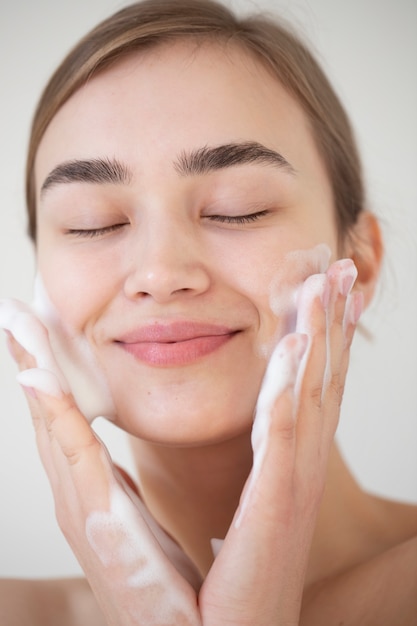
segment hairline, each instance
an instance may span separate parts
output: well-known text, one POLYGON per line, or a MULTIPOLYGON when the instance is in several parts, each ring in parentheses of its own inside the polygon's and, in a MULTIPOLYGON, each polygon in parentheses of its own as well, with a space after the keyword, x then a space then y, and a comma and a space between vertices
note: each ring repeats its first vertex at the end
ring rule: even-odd
MULTIPOLYGON (((55 90, 59 97, 59 103, 51 108, 51 113, 44 122, 43 126, 37 129, 37 136, 32 138, 27 163, 27 204, 35 208, 31 220, 31 234, 36 241, 36 200, 35 169, 36 157, 43 137, 48 126, 65 103, 90 80, 129 58, 135 56, 139 58, 153 54, 158 50, 180 44, 185 44, 196 51, 203 46, 211 45, 226 50, 236 50, 255 66, 262 67, 273 80, 278 82, 293 99, 302 111, 306 124, 323 162, 331 188, 339 238, 342 243, 349 234, 357 218, 351 220, 345 213, 341 213, 339 189, 335 181, 339 170, 334 170, 331 155, 326 146, 327 140, 320 129, 321 121, 310 101, 296 85, 292 79, 286 80, 285 71, 281 75, 279 66, 275 64, 273 57, 268 54, 268 48, 251 36, 251 32, 246 30, 244 25, 242 33, 233 26, 230 31, 225 30, 172 33, 162 34, 155 39, 148 39, 137 43, 133 40, 120 47, 105 53, 101 50, 96 53, 97 61, 92 61, 94 54, 80 65, 74 81, 62 89, 55 90)), ((298 39, 290 25, 284 22, 284 31, 298 39)), ((335 95, 331 85, 329 84, 331 92, 335 95)), ((316 61, 319 72, 322 70, 316 61)), ((341 206, 345 206, 343 198, 341 206)), ((233 55, 228 55, 229 61, 233 55)), ((343 105, 340 109, 344 112, 343 105)))

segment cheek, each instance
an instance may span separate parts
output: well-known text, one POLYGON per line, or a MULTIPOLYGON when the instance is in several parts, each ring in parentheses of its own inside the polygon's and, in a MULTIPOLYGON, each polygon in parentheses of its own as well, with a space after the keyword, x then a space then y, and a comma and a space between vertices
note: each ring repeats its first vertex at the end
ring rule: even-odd
POLYGON ((84 282, 80 284, 71 273, 67 274, 64 267, 54 264, 53 269, 40 263, 35 285, 32 309, 48 329, 50 345, 60 368, 69 386, 79 408, 89 421, 100 415, 114 420, 116 413, 112 396, 101 367, 88 340, 89 323, 93 321, 98 308, 98 302, 103 301, 103 297, 91 288, 86 288, 84 282))
POLYGON ((296 320, 296 295, 299 288, 310 275, 325 272, 328 268, 332 254, 330 247, 326 244, 319 245, 305 249, 293 249, 283 253, 277 254, 276 250, 265 248, 263 254, 247 255, 244 261, 240 263, 239 271, 230 263, 230 276, 234 277, 235 287, 251 301, 257 311, 259 328, 257 340, 259 355, 267 358, 278 341, 286 334, 295 330, 296 320))
POLYGON ((60 252, 52 256, 47 254, 38 254, 38 271, 46 292, 51 303, 59 315, 64 326, 71 330, 71 334, 77 334, 88 333, 89 326, 95 321, 110 300, 114 292, 117 280, 114 265, 112 269, 103 267, 101 260, 92 258, 85 259, 60 252))

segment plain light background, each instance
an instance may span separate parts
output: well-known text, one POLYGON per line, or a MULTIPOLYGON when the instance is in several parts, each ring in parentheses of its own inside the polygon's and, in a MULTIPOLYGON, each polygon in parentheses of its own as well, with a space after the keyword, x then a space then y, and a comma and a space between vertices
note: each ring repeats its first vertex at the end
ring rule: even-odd
MULTIPOLYGON (((374 339, 356 338, 338 438, 352 469, 365 488, 384 496, 417 503, 417 122, 417 3, 413 0, 298 0, 241 0, 227 4, 246 12, 259 8, 277 12, 298 26, 316 51, 350 113, 362 150, 371 207, 383 221, 388 256, 375 304, 363 319, 374 339)), ((66 51, 94 24, 126 3, 111 0, 73 0, 64 3, 53 0, 17 0, 2 4, 0 11, 0 189, 1 197, 0 254, 0 296, 30 300, 34 270, 32 247, 25 235, 26 224, 23 194, 23 171, 30 118, 41 88, 66 51)), ((0 576, 34 577, 72 575, 81 571, 57 527, 49 487, 37 454, 29 413, 15 377, 16 370, 2 341, 0 347, 0 576)), ((104 422, 98 429, 118 463, 131 470, 131 459, 122 433, 104 422)))

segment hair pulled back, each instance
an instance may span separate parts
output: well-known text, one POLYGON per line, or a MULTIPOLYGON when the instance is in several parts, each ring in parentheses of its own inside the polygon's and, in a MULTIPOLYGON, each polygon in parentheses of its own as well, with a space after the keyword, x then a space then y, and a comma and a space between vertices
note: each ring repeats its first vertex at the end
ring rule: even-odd
POLYGON ((47 127, 57 112, 68 99, 94 75, 131 53, 181 39, 208 40, 231 43, 242 48, 269 69, 300 105, 308 118, 317 146, 325 164, 332 187, 340 238, 344 237, 355 223, 365 204, 360 160, 350 124, 343 107, 324 73, 308 49, 287 26, 259 15, 239 18, 226 8, 213 0, 144 0, 128 6, 102 22, 84 37, 69 53, 55 72, 43 91, 33 119, 26 168, 26 197, 29 220, 29 235, 36 240, 36 201, 34 167, 37 150, 47 127))

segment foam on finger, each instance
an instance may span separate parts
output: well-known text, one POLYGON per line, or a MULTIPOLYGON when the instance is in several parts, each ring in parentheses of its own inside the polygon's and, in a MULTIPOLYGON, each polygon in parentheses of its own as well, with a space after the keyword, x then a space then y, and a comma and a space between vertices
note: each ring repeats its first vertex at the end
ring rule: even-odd
MULTIPOLYGON (((267 368, 258 399, 251 438, 254 457, 250 481, 241 505, 240 510, 235 522, 235 527, 239 527, 244 513, 248 506, 254 486, 259 479, 268 448, 273 407, 278 397, 290 386, 295 386, 301 361, 307 346, 307 336, 295 333, 284 337, 274 350, 267 368)), ((294 414, 296 406, 296 398, 294 398, 294 414)))
POLYGON ((50 371, 39 368, 33 368, 31 369, 25 370, 19 373, 16 378, 19 383, 24 387, 33 389, 40 392, 60 399, 64 394, 57 376, 50 371))

